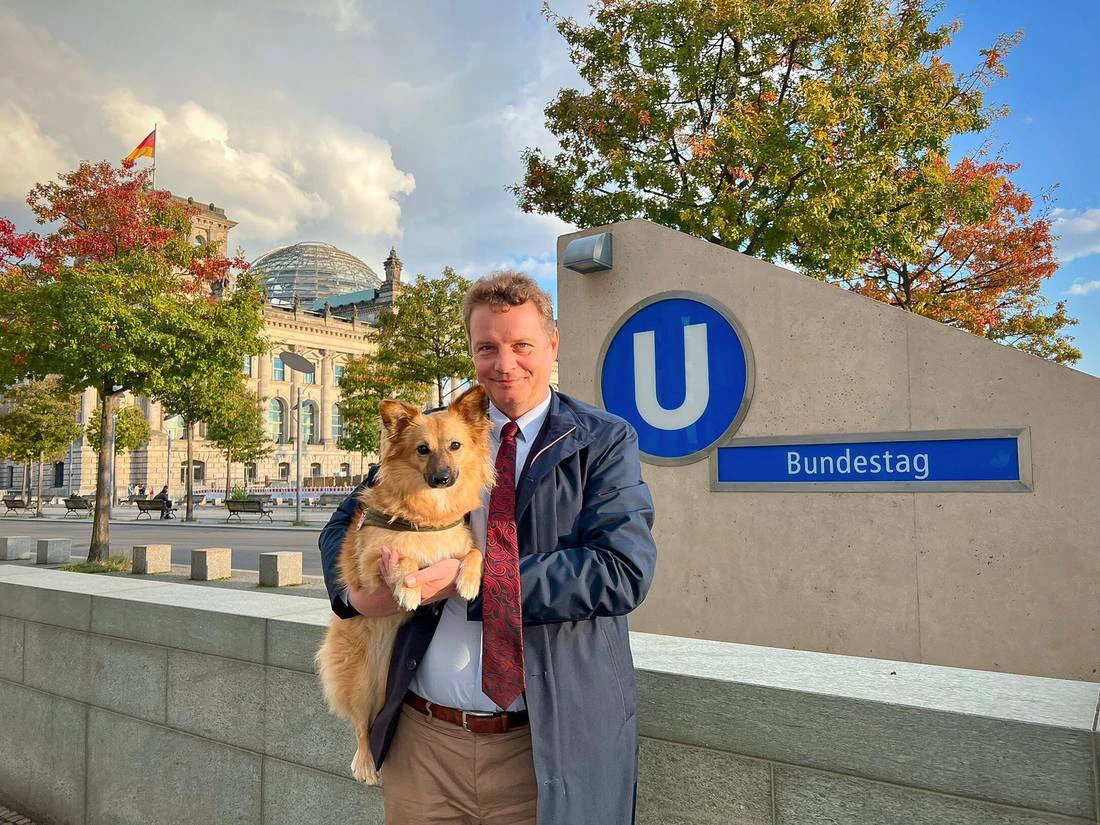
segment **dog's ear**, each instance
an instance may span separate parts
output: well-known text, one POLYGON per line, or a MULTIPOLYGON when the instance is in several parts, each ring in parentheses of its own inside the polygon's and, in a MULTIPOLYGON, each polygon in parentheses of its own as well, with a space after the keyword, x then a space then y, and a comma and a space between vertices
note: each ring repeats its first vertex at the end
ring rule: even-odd
POLYGON ((420 412, 415 406, 399 399, 387 399, 380 402, 380 411, 383 425, 387 433, 391 436, 395 436, 409 424, 420 412))
POLYGON ((469 423, 475 425, 486 421, 488 417, 488 397, 484 388, 480 385, 476 385, 467 390, 449 405, 449 411, 459 416, 469 423))

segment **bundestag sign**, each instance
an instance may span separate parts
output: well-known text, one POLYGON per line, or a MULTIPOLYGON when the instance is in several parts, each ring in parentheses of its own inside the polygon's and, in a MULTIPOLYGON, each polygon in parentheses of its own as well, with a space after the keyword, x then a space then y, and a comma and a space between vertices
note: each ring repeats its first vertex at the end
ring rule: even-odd
POLYGON ((672 291, 651 296, 629 309, 612 328, 600 355, 596 385, 605 409, 628 420, 637 431, 644 462, 665 465, 687 464, 710 457, 712 491, 1030 491, 1030 435, 1026 428, 985 430, 805 435, 741 439, 731 438, 748 411, 754 387, 754 361, 749 341, 733 313, 714 299, 699 293, 672 291))

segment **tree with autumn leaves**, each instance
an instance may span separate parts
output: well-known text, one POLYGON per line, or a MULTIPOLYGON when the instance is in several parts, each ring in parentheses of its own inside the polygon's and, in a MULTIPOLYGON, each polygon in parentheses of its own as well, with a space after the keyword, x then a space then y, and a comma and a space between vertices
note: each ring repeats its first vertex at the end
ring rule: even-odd
POLYGON ((544 10, 565 40, 587 90, 563 89, 544 111, 561 148, 555 153, 526 149, 524 181, 512 188, 521 209, 552 214, 578 225, 601 225, 640 216, 762 259, 791 265, 807 275, 851 286, 863 293, 1066 364, 1080 356, 1060 330, 1070 322, 1061 304, 1049 313, 1038 287, 1055 270, 1049 222, 1008 178, 1014 166, 970 158, 952 168, 947 161, 953 137, 981 132, 1004 112, 987 104, 984 93, 1005 73, 1004 60, 1020 35, 1001 36, 970 70, 958 74, 942 56, 959 24, 933 25, 939 7, 921 0, 659 0, 602 0, 587 25, 544 10))
MULTIPOLYGON (((242 260, 223 258, 211 245, 195 246, 188 242, 191 214, 167 193, 149 188, 149 172, 86 162, 52 182, 34 186, 27 201, 39 222, 53 227, 47 236, 16 232, 11 222, 0 223, 0 384, 53 375, 67 391, 93 387, 101 397, 99 430, 104 443, 111 442, 114 412, 123 393, 157 396, 187 378, 239 371, 243 355, 262 352, 262 291, 242 260), (235 281, 235 286, 216 299, 213 287, 235 281)), ((104 559, 110 549, 107 516, 110 457, 105 449, 98 456, 95 513, 88 560, 104 559)))

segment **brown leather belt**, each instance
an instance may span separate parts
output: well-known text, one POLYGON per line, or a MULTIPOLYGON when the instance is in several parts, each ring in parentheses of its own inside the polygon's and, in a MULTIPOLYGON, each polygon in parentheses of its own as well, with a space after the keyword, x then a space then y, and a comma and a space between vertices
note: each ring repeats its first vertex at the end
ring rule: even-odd
POLYGON ((406 694, 405 703, 414 709, 430 717, 462 727, 468 731, 481 734, 503 733, 528 725, 528 711, 486 713, 461 710, 432 703, 411 691, 406 694))

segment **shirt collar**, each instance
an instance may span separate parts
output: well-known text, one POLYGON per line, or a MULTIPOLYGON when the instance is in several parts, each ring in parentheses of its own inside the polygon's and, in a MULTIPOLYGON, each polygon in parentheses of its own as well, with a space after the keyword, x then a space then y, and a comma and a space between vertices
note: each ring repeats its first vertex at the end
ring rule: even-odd
MULTIPOLYGON (((516 437, 526 442, 532 441, 537 435, 548 414, 553 393, 548 391, 546 399, 528 412, 516 419, 519 430, 516 437)), ((490 399, 489 406, 489 416, 494 426, 493 433, 493 439, 499 440, 501 430, 504 424, 510 420, 505 414, 498 410, 490 399)))

